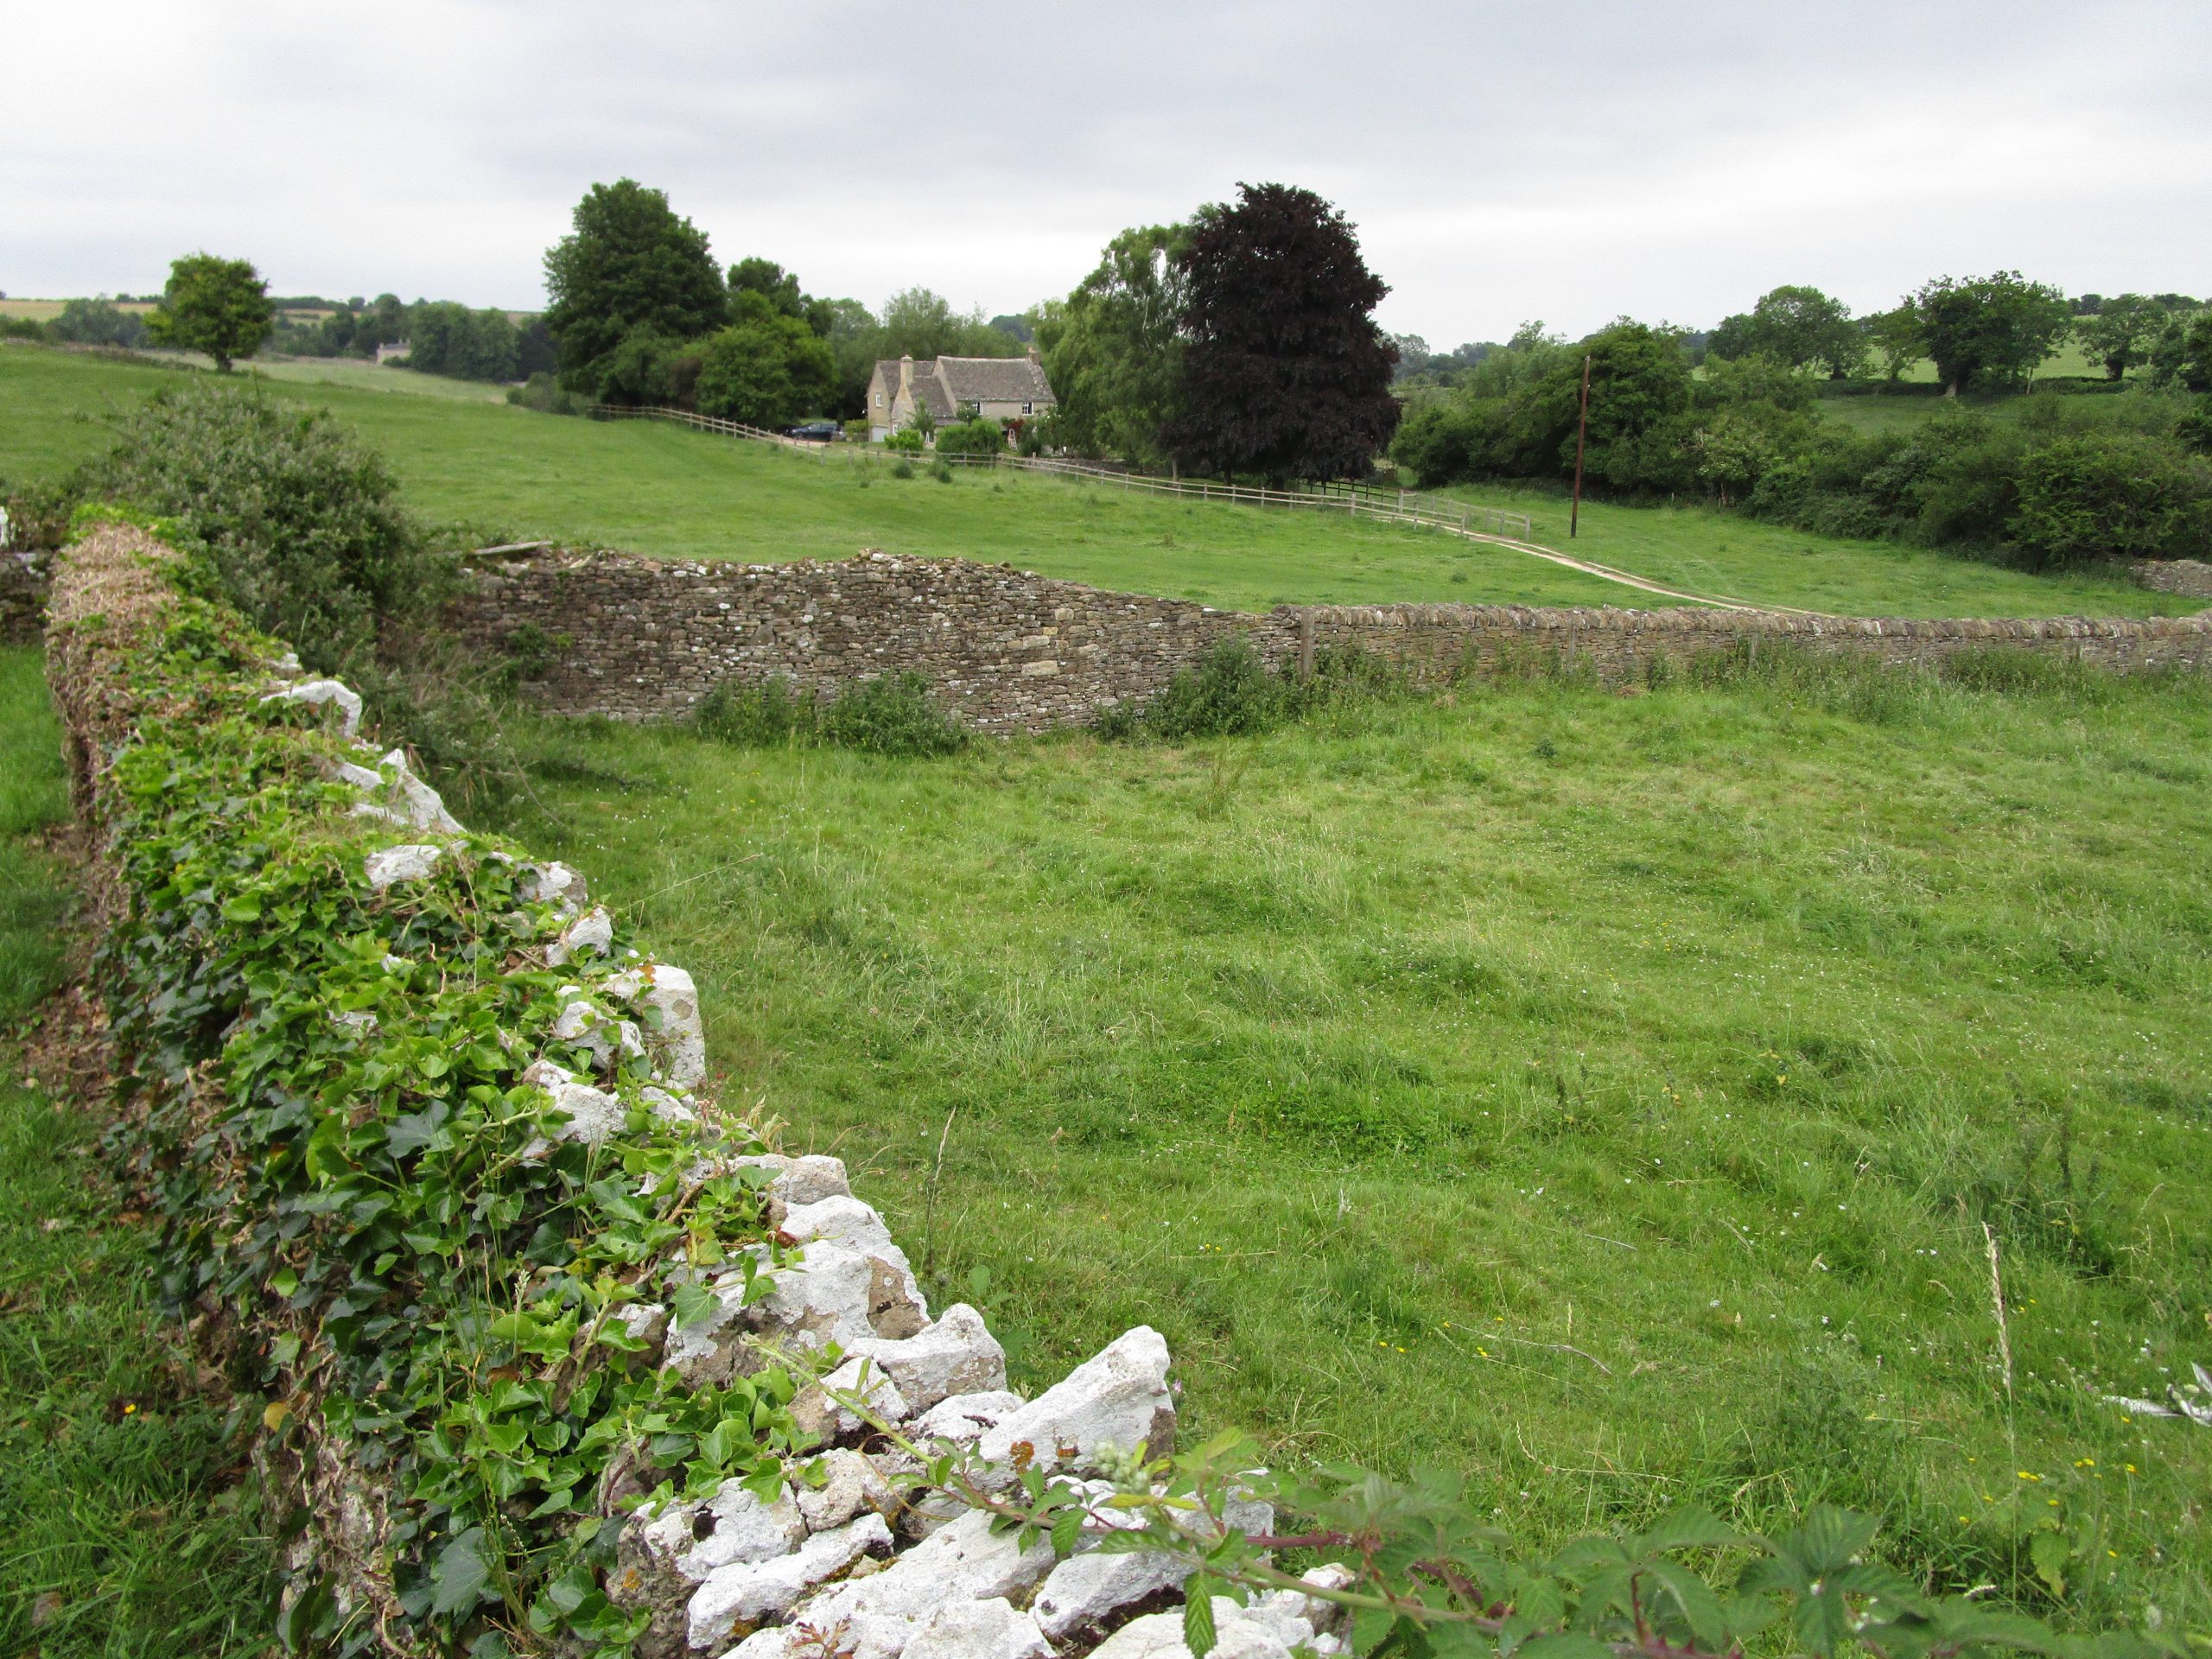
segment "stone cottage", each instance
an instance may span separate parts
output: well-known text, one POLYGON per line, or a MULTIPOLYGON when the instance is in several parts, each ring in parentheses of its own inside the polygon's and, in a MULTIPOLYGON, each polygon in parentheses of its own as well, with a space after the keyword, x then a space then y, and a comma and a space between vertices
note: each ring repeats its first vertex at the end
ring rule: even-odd
POLYGON ((1022 358, 963 358, 944 356, 918 361, 910 356, 877 361, 868 388, 867 411, 872 441, 879 442, 912 423, 918 409, 926 407, 939 426, 957 421, 962 404, 975 404, 982 416, 1014 425, 1047 412, 1057 402, 1034 346, 1022 358))

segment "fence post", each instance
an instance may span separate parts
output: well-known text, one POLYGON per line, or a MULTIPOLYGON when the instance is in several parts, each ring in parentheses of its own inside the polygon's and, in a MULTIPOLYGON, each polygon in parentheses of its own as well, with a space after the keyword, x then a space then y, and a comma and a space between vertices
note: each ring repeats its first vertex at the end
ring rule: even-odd
POLYGON ((1309 682, 1313 677, 1314 653, 1314 628, 1312 607, 1301 608, 1300 619, 1300 637, 1298 666, 1299 677, 1301 683, 1309 682))

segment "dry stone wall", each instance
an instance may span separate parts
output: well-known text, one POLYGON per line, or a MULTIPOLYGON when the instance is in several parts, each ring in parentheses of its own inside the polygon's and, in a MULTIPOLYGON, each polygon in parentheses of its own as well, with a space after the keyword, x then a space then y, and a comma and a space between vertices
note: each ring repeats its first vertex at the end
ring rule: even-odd
POLYGON ((0 645, 36 645, 42 631, 49 584, 47 554, 30 551, 0 551, 0 645))
POLYGON ((2080 619, 1916 620, 1814 617, 1685 607, 1657 611, 1445 605, 1281 607, 1257 615, 1167 599, 1110 593, 1002 566, 866 554, 851 561, 764 565, 652 560, 613 553, 550 552, 483 565, 451 612, 452 623, 481 652, 529 658, 528 692, 550 710, 638 720, 682 718, 718 684, 780 678, 826 695, 867 677, 908 669, 925 674, 950 711, 975 730, 1007 733, 1082 723, 1127 700, 1146 701, 1223 639, 1244 636, 1272 666, 1293 665, 1330 646, 1361 646, 1425 677, 1558 664, 1587 670, 1610 683, 1642 678, 1662 656, 1677 662, 1756 641, 1865 654, 1894 664, 1921 664, 1997 645, 2058 653, 2117 669, 2212 664, 2212 617, 2094 621, 2080 619))
MULTIPOLYGON (((778 1483, 675 1484, 650 1497, 632 1447, 607 1467, 594 1502, 619 1540, 606 1593, 645 1621, 628 1649, 638 1659, 1187 1659, 1173 1605, 1192 1563, 1173 1553, 1102 1549, 1127 1520, 1107 1507, 1137 1452, 1156 1459, 1173 1450, 1177 1413, 1166 1342, 1139 1325, 1033 1398, 1010 1388, 1002 1349, 972 1306, 933 1310, 881 1215, 856 1197, 836 1157, 743 1150, 698 1091, 709 1066, 697 988, 687 974, 634 949, 575 869, 535 861, 465 829, 397 750, 381 754, 359 731, 360 699, 283 655, 236 671, 226 688, 301 764, 338 787, 320 802, 309 868, 319 889, 364 894, 360 960, 385 976, 372 1013, 351 1005, 287 1032, 302 1051, 326 1056, 375 1036, 439 1028, 429 999, 447 980, 399 953, 414 909, 445 906, 499 929, 500 949, 468 962, 516 987, 488 1063, 513 1094, 542 1091, 544 1131, 506 1161, 535 1169, 569 1141, 604 1152, 591 1192, 612 1216, 665 1197, 638 1161, 653 1136, 675 1138, 686 1205, 733 1177, 759 1198, 763 1242, 696 1256, 684 1227, 637 1261, 605 1315, 627 1331, 626 1366, 655 1370, 689 1392, 786 1367, 798 1374, 788 1414, 801 1437, 778 1483), (1069 1543, 997 1529, 984 1494, 1014 1490, 1024 1470, 1078 1480, 1090 1519, 1069 1543), (489 919, 439 887, 474 893, 494 864, 514 871, 516 910, 489 919), (971 1455, 971 1504, 930 1481, 923 1456, 971 1455), (297 709, 327 723, 315 731, 285 717, 297 709)), ((405 1553, 389 1440, 355 1438, 363 1416, 319 1393, 323 1313, 294 1319, 293 1283, 241 1287, 252 1314, 205 1289, 196 1325, 217 1351, 275 1357, 271 1394, 286 1406, 256 1449, 266 1478, 307 1517, 285 1555, 295 1588, 320 1578, 362 1643, 397 1656, 443 1650, 394 1574, 405 1553)), ((95 891, 123 893, 130 850, 117 764, 168 705, 142 677, 178 595, 162 573, 176 556, 140 531, 105 525, 60 556, 48 653, 80 809, 100 830, 95 891)), ((1303 1585, 1218 1609, 1239 1659, 1340 1659, 1349 1651, 1342 1608, 1305 1591, 1342 1587, 1348 1575, 1322 1568, 1303 1585)), ((225 1099, 215 1060, 176 1080, 146 1079, 160 1109, 225 1099)), ((517 1378, 531 1352, 493 1325, 485 1357, 517 1378)), ((1268 1505, 1238 1497, 1226 1521, 1252 1534, 1271 1529, 1268 1505)), ((573 1382, 601 1351, 562 1335, 558 1365, 573 1382)), ((201 925, 164 942, 188 957, 218 950, 201 925)), ((333 1180, 355 1148, 334 1139, 321 1155, 333 1180)), ((436 1104, 441 1072, 423 1070, 410 1088, 436 1104)), ((365 1088, 356 1128, 391 1103, 365 1088)), ((525 1271, 495 1306, 524 1309, 525 1271)), ((1211 1545, 1213 1522, 1194 1515, 1188 1535, 1211 1545)), ((503 1225, 526 1235, 532 1217, 518 1210, 503 1225)))
POLYGON ((2135 561, 2129 568, 2133 577, 2139 585, 2152 589, 2212 601, 2212 563, 2189 559, 2135 561))

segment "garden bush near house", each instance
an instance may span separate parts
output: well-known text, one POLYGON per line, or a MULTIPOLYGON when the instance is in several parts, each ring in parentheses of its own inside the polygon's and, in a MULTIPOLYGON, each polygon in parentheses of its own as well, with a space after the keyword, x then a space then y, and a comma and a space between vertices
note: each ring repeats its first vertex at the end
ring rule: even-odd
POLYGON ((996 456, 1006 450, 1005 430, 999 422, 980 416, 944 427, 938 435, 936 448, 939 455, 949 454, 996 456))

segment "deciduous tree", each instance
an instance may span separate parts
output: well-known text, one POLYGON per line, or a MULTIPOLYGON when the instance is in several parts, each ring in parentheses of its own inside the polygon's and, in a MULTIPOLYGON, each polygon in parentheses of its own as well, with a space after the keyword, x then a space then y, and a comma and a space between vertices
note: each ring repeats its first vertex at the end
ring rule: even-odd
POLYGON ((2025 380, 2072 322, 2070 307, 2057 289, 2028 281, 2017 271, 1999 271, 1989 276, 1956 281, 1947 276, 1928 282, 1910 301, 1918 319, 1924 353, 1935 360, 1940 378, 1955 396, 1974 385, 2025 380))
POLYGON ((1177 257, 1185 226, 1144 226, 1124 231, 1106 247, 1100 264, 1060 306, 1039 320, 1043 360, 1058 402, 1055 411, 1059 441, 1090 453, 1115 454, 1153 465, 1166 455, 1165 429, 1175 411, 1181 366, 1185 279, 1177 257))
POLYGON ((274 315, 264 282, 248 260, 227 260, 202 252, 175 260, 160 305, 146 320, 149 337, 158 345, 205 353, 213 359, 219 372, 228 373, 235 359, 252 355, 270 333, 274 315))
POLYGON ((2165 307, 2154 299, 2134 294, 2100 299, 2094 311, 2085 311, 2073 322, 2073 332, 2089 356, 2104 365, 2109 379, 2120 380, 2129 368, 2147 362, 2152 346, 2168 317, 2165 307))
POLYGON ((1167 445, 1186 466, 1221 473, 1257 472, 1274 480, 1364 477, 1397 427, 1401 407, 1389 391, 1396 357, 1371 315, 1389 288, 1363 264, 1352 228, 1339 212, 1310 191, 1280 184, 1240 185, 1238 203, 1201 209, 1175 261, 1185 284, 1184 345, 1178 410, 1166 428, 1167 445))
POLYGON ((1713 331, 1709 348, 1713 354, 1727 360, 1754 354, 1773 358, 1796 370, 1819 366, 1835 378, 1855 372, 1865 355, 1865 341, 1847 306, 1813 287, 1784 285, 1763 296, 1750 313, 1730 316, 1713 331))
POLYGON ((597 397, 621 392, 612 370, 625 340, 633 335, 682 342, 708 334, 728 321, 729 296, 722 274, 710 255, 707 235, 671 209, 664 194, 626 178, 611 186, 595 184, 574 210, 572 233, 545 253, 544 270, 550 303, 544 320, 558 343, 563 381, 572 389, 597 397))
POLYGON ((800 316, 779 310, 769 296, 755 289, 740 289, 734 299, 737 321, 704 342, 694 395, 701 412, 772 429, 824 410, 836 394, 836 361, 830 347, 800 316))

